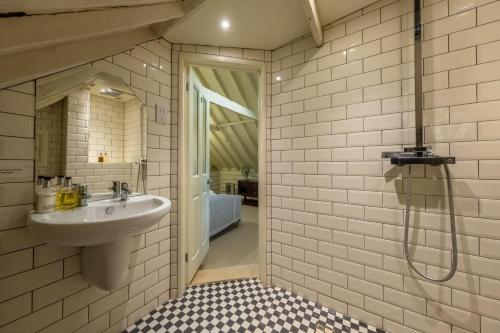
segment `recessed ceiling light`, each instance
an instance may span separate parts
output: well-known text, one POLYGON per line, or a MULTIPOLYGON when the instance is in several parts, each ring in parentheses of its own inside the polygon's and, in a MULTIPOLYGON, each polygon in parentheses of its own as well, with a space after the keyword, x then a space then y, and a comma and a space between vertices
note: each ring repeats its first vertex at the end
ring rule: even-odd
POLYGON ((225 30, 226 30, 230 27, 230 23, 227 19, 223 19, 221 22, 221 28, 225 30))
POLYGON ((281 81, 282 79, 282 77, 281 76, 277 76, 276 79, 276 81, 281 81))

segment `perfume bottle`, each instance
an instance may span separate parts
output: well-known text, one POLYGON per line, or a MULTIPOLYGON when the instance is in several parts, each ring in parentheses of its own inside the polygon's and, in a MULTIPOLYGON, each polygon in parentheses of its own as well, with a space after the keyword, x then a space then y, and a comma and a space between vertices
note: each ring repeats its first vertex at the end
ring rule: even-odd
POLYGON ((104 161, 104 157, 102 152, 100 153, 99 153, 98 157, 98 161, 99 163, 103 163, 104 161))

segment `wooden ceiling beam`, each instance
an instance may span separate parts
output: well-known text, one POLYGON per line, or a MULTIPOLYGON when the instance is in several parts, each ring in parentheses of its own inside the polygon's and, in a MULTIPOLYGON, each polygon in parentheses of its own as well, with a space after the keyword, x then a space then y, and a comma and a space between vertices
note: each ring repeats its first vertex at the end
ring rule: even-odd
POLYGON ((133 48, 137 44, 158 38, 149 27, 129 32, 124 32, 108 36, 87 40, 68 43, 56 46, 48 47, 10 55, 0 56, 0 89, 38 78, 107 57, 124 51, 133 48))
POLYGON ((221 128, 223 127, 230 126, 239 125, 247 123, 254 123, 257 121, 253 119, 249 119, 247 120, 232 121, 227 123, 218 124, 217 127, 221 128))
POLYGON ((209 100, 213 103, 231 110, 244 116, 253 119, 257 119, 257 114, 253 111, 235 101, 230 94, 228 94, 226 90, 222 88, 219 80, 215 76, 211 69, 207 68, 197 68, 196 72, 198 77, 204 86, 206 91, 205 91, 209 100))
POLYGON ((23 13, 28 15, 39 14, 73 12, 87 11, 92 10, 116 7, 129 7, 163 3, 178 1, 176 0, 69 0, 41 0, 2 0, 0 3, 0 13, 4 14, 11 13, 23 13))
MULTIPOLYGON (((235 131, 231 127, 224 129, 232 134, 241 144, 245 150, 247 154, 246 156, 250 156, 251 164, 255 169, 258 163, 255 161, 258 157, 257 142, 251 140, 246 128, 243 125, 243 131, 235 131)), ((215 81, 227 97, 229 93, 223 85, 220 78, 216 73, 212 71, 215 81)), ((226 122, 228 122, 226 118, 222 112, 221 115, 226 122)))
POLYGON ((323 32, 316 4, 316 0, 302 0, 303 5, 308 22, 315 42, 318 47, 321 47, 324 43, 323 32))
MULTIPOLYGON (((243 135, 248 139, 246 141, 241 137, 239 132, 245 132, 246 128, 242 127, 243 131, 236 131, 231 128, 223 128, 222 130, 226 137, 233 138, 234 146, 226 148, 238 155, 237 159, 243 163, 238 167, 249 166, 253 168, 257 168, 258 161, 257 148, 256 149, 257 143, 255 140, 251 140, 247 133, 243 135)), ((196 70, 198 77, 204 86, 224 94, 228 97, 231 97, 227 91, 222 86, 220 82, 210 69, 198 67, 196 70)), ((216 104, 214 104, 214 112, 211 112, 211 115, 217 124, 221 124, 230 122, 224 114, 224 111, 216 104)), ((240 120, 238 113, 230 112, 232 114, 236 117, 236 120, 240 120)))
MULTIPOLYGON (((253 143, 247 135, 247 133, 243 133, 238 131, 231 127, 223 127, 222 130, 226 136, 232 138, 234 142, 239 148, 234 152, 239 155, 240 160, 245 162, 246 165, 256 165, 255 161, 257 154, 257 150, 253 143)), ((223 111, 219 113, 217 119, 218 123, 225 123, 230 122, 224 114, 223 111)))
POLYGON ((212 68, 210 70, 217 81, 221 87, 224 93, 223 95, 232 100, 248 108, 249 105, 246 102, 241 92, 237 86, 235 81, 234 81, 233 77, 230 73, 230 71, 219 71, 212 68))
POLYGON ((252 100, 252 96, 249 96, 249 92, 248 91, 243 85, 237 73, 233 71, 230 71, 230 75, 232 80, 233 80, 234 84, 242 97, 245 103, 245 104, 249 109, 256 110, 256 102, 255 104, 256 99, 252 100))
POLYGON ((164 35, 168 32, 167 31, 180 24, 186 20, 204 5, 208 0, 185 0, 181 2, 185 13, 185 15, 168 22, 156 23, 153 27, 154 30, 160 32, 164 35))
POLYGON ((221 138, 222 134, 216 131, 212 131, 212 134, 214 139, 214 143, 219 147, 220 147, 220 152, 221 158, 222 156, 224 160, 231 168, 234 167, 238 168, 239 166, 236 159, 234 158, 228 150, 226 146, 222 137, 221 138))
POLYGON ((252 90, 255 91, 256 96, 258 97, 258 80, 257 76, 252 74, 253 73, 248 72, 247 71, 246 76, 252 87, 252 90))
MULTIPOLYGON (((251 154, 248 150, 244 142, 238 137, 236 132, 230 127, 226 127, 221 130, 226 138, 231 138, 233 145, 232 149, 228 149, 228 151, 233 153, 236 161, 240 161, 243 163, 239 164, 237 162, 239 169, 243 166, 252 164, 251 154)), ((223 112, 218 105, 212 105, 218 112, 212 112, 212 116, 213 116, 217 123, 227 123, 228 121, 223 112)))
MULTIPOLYGON (((253 84, 251 83, 247 73, 243 72, 232 72, 236 83, 239 88, 244 96, 247 101, 248 99, 249 107, 250 109, 254 110, 258 113, 259 109, 258 102, 258 91, 256 87, 254 88, 253 84)), ((256 74, 250 74, 255 75, 256 74)))
POLYGON ((6 55, 49 46, 101 37, 126 31, 131 31, 160 22, 166 21, 185 15, 184 8, 177 2, 168 2, 166 3, 134 7, 124 7, 73 13, 68 13, 52 15, 40 15, 0 18, 0 55, 6 55))

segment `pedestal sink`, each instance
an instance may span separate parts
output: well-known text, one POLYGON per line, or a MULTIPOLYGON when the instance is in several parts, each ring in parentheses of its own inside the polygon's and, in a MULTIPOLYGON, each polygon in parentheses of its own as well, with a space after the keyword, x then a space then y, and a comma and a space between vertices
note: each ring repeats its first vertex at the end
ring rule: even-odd
POLYGON ((171 203, 168 199, 151 195, 130 196, 128 201, 120 201, 114 199, 90 202, 88 206, 72 209, 40 214, 33 213, 28 215, 28 224, 35 235, 41 240, 53 245, 67 247, 82 247, 82 273, 85 279, 93 283, 101 289, 110 290, 117 288, 124 282, 128 272, 132 236, 137 234, 153 225, 170 211, 171 203))

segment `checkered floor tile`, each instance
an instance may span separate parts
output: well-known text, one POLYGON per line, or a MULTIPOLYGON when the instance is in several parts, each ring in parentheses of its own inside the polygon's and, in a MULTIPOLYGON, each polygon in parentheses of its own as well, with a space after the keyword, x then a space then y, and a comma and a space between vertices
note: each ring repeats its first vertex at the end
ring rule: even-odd
POLYGON ((188 288, 182 298, 171 300, 143 318, 127 329, 126 333, 203 332, 264 332, 268 333, 287 332, 303 332, 368 333, 385 333, 383 331, 303 298, 283 289, 275 287, 265 287, 256 279, 241 280, 212 283, 188 288))

